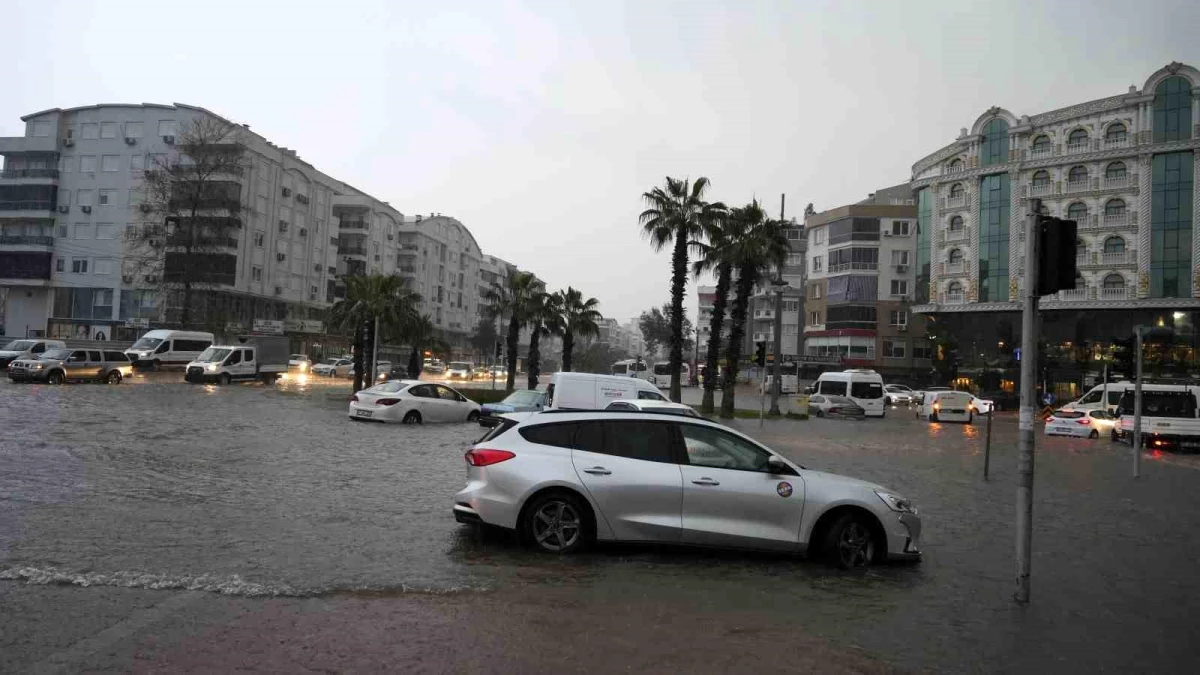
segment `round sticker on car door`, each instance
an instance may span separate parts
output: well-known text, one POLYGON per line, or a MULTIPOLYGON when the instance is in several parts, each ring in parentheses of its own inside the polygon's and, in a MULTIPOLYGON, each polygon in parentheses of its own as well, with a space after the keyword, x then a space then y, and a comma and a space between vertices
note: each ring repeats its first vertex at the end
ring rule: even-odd
POLYGON ((777 493, 782 497, 786 498, 791 496, 793 492, 793 487, 789 482, 784 481, 777 483, 777 493))

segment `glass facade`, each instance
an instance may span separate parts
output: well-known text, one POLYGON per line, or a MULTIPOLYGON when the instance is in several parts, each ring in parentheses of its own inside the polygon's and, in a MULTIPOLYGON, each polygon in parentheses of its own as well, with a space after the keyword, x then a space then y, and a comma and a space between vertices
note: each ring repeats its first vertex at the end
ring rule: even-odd
POLYGON ((916 278, 915 299, 917 303, 929 302, 929 287, 931 276, 931 255, 930 250, 932 231, 932 202, 933 196, 928 188, 918 190, 917 198, 916 267, 916 278))
POLYGON ((1008 125, 1004 120, 997 118, 988 122, 983 129, 983 137, 980 147, 980 166, 989 166, 1008 162, 1008 125))
POLYGON ((1153 159, 1151 233, 1152 239, 1150 296, 1156 298, 1176 298, 1191 297, 1191 248, 1192 244, 1193 152, 1179 152, 1155 155, 1153 159))
POLYGON ((1156 142, 1190 139, 1191 109, 1191 86, 1188 80, 1182 77, 1175 76, 1164 79, 1155 89, 1153 129, 1153 137, 1156 142))
POLYGON ((1009 253, 1010 181, 1008 173, 987 176, 981 179, 980 212, 978 300, 982 302, 1008 301, 1009 253))

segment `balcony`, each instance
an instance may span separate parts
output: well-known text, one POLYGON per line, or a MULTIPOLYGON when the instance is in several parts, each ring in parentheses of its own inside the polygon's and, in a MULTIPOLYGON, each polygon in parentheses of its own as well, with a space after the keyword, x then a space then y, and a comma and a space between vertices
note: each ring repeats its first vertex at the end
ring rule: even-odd
POLYGON ((0 218, 39 219, 53 218, 55 203, 51 200, 34 200, 32 201, 0 201, 0 218))
POLYGON ((366 257, 367 253, 366 248, 361 246, 339 246, 338 251, 338 255, 345 255, 366 257))
POLYGON ((1082 180, 1072 181, 1067 181, 1065 185, 1067 193, 1074 193, 1086 191, 1090 189, 1090 182, 1087 178, 1082 180))
POLYGON ((53 248, 54 244, 54 237, 50 236, 24 235, 0 235, 0 247, 10 248, 13 247, 29 247, 47 249, 53 248))
POLYGON ((1136 251, 1125 250, 1117 252, 1103 252, 1099 254, 1099 261, 1101 266, 1118 266, 1136 263, 1136 251))
POLYGON ((966 196, 964 195, 954 197, 945 197, 945 208, 949 209, 964 208, 966 205, 966 196))
POLYGON ((941 294, 941 304, 952 305, 966 304, 966 295, 962 292, 949 292, 941 294))
MULTIPOLYGON (((1076 258, 1076 267, 1080 267, 1088 265, 1092 259, 1090 255, 1086 253, 1077 253, 1076 258)), ((1021 267, 1023 270, 1023 263, 1021 267)))
POLYGON ((755 310, 754 319, 759 320, 773 320, 775 317, 775 312, 772 308, 767 310, 755 310))
POLYGON ((1105 227, 1120 227, 1128 225, 1130 222, 1129 212, 1125 211, 1117 213, 1108 213, 1104 214, 1101 220, 1105 227))
POLYGON ((1104 141, 1104 148, 1109 149, 1126 148, 1131 147, 1130 137, 1127 134, 1111 138, 1106 138, 1104 141))
POLYGON ((5 169, 0 172, 0 180, 40 179, 46 179, 57 180, 60 172, 56 169, 5 169))
POLYGON ((1059 300, 1065 302, 1076 302, 1089 300, 1089 288, 1084 288, 1070 289, 1059 291, 1057 295, 1059 300))
POLYGON ((964 227, 956 230, 945 230, 945 242, 953 242, 966 241, 969 237, 968 232, 968 228, 964 227))
POLYGON ((1129 300, 1136 298, 1133 287, 1106 287, 1100 289, 1100 300, 1118 301, 1129 300))
POLYGON ((372 198, 364 195, 334 195, 331 200, 331 205, 332 209, 337 210, 347 209, 348 210, 369 210, 375 207, 377 202, 372 198))
POLYGON ((369 224, 363 220, 339 220, 339 229, 344 230, 369 230, 369 224))
POLYGON ((1073 143, 1068 143, 1065 147, 1065 154, 1070 155, 1079 154, 1091 151, 1091 144, 1088 140, 1083 142, 1073 143))
POLYGON ((59 152, 57 136, 46 136, 44 137, 0 137, 0 155, 5 155, 29 153, 55 153, 59 152))
POLYGON ((848 271, 878 270, 878 263, 856 262, 834 265, 830 265, 829 270, 830 274, 848 271))
POLYGON ((1047 146, 1045 147, 1031 149, 1030 154, 1030 159, 1040 159, 1052 157, 1053 151, 1052 146, 1047 146))
POLYGON ((166 243, 168 247, 180 248, 191 247, 195 249, 234 248, 238 248, 239 244, 237 238, 227 237, 200 237, 195 241, 191 241, 187 235, 181 236, 172 236, 167 238, 166 243))
POLYGON ((753 334, 753 342, 773 342, 773 333, 767 332, 757 332, 753 334))
POLYGON ((812 324, 804 326, 804 332, 817 332, 825 330, 825 324, 812 324))
POLYGON ((1035 197, 1049 195, 1053 194, 1054 190, 1054 182, 1046 182, 1044 183, 1036 183, 1030 184, 1029 189, 1030 195, 1035 197))
POLYGON ((966 261, 960 261, 956 262, 949 262, 944 265, 944 273, 953 275, 956 274, 963 274, 967 272, 967 268, 966 261))
POLYGON ((5 280, 6 284, 17 285, 34 285, 41 286, 48 285, 51 275, 52 252, 47 251, 43 252, 25 251, 2 251, 0 255, 0 279, 5 280))
POLYGON ((1133 182, 1128 174, 1110 177, 1106 176, 1101 179, 1101 185, 1103 189, 1119 189, 1131 187, 1133 182))

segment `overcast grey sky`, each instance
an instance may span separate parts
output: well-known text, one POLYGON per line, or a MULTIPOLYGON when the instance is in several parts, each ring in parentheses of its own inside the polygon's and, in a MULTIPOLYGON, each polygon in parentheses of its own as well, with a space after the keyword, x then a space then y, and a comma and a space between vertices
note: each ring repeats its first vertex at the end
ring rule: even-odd
MULTIPOLYGON (((906 181, 913 162, 948 142, 992 104, 1026 115, 1123 92, 1173 59, 1200 66, 1200 1, 832 2, 779 1, 607 2, 310 2, 66 2, 9 0, 0 5, 10 65, 0 106, 0 135, 23 135, 18 116, 46 108, 109 102, 182 102, 206 107, 298 152, 321 170, 390 202, 406 214, 439 212, 461 218, 486 251, 536 272, 553 288, 570 284, 599 299, 605 314, 623 320, 668 299, 668 254, 654 254, 638 232, 639 195, 668 176, 709 176, 713 198, 740 205, 756 194, 776 211, 780 192, 787 194, 790 215, 812 201, 818 211, 860 199, 873 189, 906 181)), ((694 317, 695 298, 689 286, 688 312, 694 317)))

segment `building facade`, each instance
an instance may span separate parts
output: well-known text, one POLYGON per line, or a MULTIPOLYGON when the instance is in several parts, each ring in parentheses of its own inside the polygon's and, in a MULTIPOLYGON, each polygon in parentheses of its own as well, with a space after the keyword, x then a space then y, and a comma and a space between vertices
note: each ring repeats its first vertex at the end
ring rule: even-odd
POLYGON ((923 319, 913 316, 910 308, 916 284, 915 254, 917 208, 908 183, 874 192, 865 201, 820 212, 807 212, 804 225, 808 249, 809 272, 805 288, 804 354, 811 357, 836 357, 846 366, 873 368, 894 377, 920 378, 928 373, 930 350, 923 319))
MULTIPOLYGON (((802 353, 801 329, 803 318, 804 295, 803 291, 806 275, 806 256, 807 244, 802 225, 792 219, 785 231, 790 250, 782 267, 777 271, 776 279, 784 282, 782 297, 781 340, 781 350, 784 362, 793 360, 802 353)), ((743 346, 743 353, 752 355, 756 342, 766 342, 766 350, 769 361, 774 362, 774 340, 776 305, 776 294, 772 283, 762 283, 755 286, 747 316, 746 342, 743 346)), ((731 312, 732 304, 727 306, 727 312, 731 312)))
POLYGON ((985 378, 1011 386, 1017 369, 1014 347, 1019 344, 1019 305, 1024 273, 1024 221, 1032 198, 1040 198, 1043 213, 1075 220, 1078 225, 1076 287, 1041 300, 1043 365, 1053 372, 1040 374, 1066 395, 1071 395, 1108 360, 1112 339, 1127 337, 1137 324, 1174 327, 1179 342, 1156 357, 1162 368, 1195 366, 1195 317, 1200 305, 1200 230, 1194 227, 1194 213, 1200 209, 1200 187, 1195 182, 1200 156, 1200 70, 1175 62, 1150 75, 1141 87, 1131 86, 1127 92, 1034 115, 1017 115, 997 106, 986 110, 952 142, 914 164, 911 183, 918 202, 916 313, 931 317, 953 359, 946 372, 963 379, 985 378))

